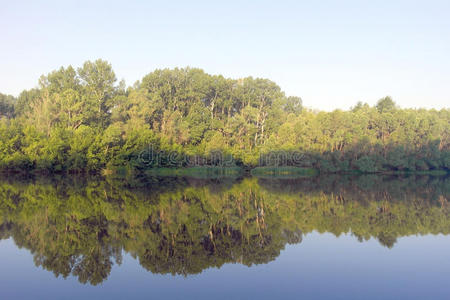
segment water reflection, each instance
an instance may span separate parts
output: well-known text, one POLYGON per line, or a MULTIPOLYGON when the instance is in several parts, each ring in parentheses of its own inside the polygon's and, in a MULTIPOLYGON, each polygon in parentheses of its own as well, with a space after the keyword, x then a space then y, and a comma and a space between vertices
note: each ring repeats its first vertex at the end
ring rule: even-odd
POLYGON ((121 263, 123 250, 137 259, 142 267, 154 273, 187 275, 199 273, 210 267, 220 267, 227 263, 240 263, 248 266, 267 263, 276 259, 286 244, 301 243, 303 235, 313 231, 333 233, 338 236, 349 232, 362 242, 374 237, 387 248, 394 247, 398 237, 421 234, 449 234, 450 228, 450 180, 444 177, 414 176, 407 177, 371 176, 348 177, 329 176, 322 178, 296 179, 283 180, 248 178, 220 180, 180 179, 158 178, 139 180, 77 178, 44 180, 2 180, 0 184, 0 239, 13 238, 18 246, 28 249, 33 255, 35 264, 61 277, 76 276, 80 282, 95 285, 107 279, 113 265, 121 263))

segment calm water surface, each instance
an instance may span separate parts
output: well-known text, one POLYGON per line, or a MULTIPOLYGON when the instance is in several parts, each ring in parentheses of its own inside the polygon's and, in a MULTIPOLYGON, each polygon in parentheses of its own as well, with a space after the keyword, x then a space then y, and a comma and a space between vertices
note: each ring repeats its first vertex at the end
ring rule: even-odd
POLYGON ((445 177, 413 176, 404 177, 370 176, 349 177, 329 176, 307 179, 261 179, 256 178, 196 179, 155 178, 142 180, 75 178, 30 179, 22 180, 9 178, 0 180, 0 299, 11 299, 297 299, 450 299, 450 257, 450 179, 445 177))

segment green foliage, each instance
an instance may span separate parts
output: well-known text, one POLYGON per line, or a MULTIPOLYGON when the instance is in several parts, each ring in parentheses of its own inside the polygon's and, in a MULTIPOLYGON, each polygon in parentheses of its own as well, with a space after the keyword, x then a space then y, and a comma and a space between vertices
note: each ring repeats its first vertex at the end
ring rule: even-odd
POLYGON ((312 176, 317 175, 317 170, 308 168, 290 167, 257 167, 251 170, 251 174, 256 177, 284 177, 293 178, 305 176, 312 176))
POLYGON ((379 113, 384 113, 393 111, 396 107, 396 105, 394 101, 393 101, 391 97, 387 96, 387 97, 381 99, 377 102, 376 107, 379 113))
POLYGON ((16 100, 13 96, 9 95, 5 95, 0 93, 0 119, 5 118, 9 119, 13 117, 15 112, 14 106, 16 101, 16 100))
POLYGON ((368 156, 364 156, 362 157, 361 157, 355 161, 355 166, 356 166, 358 171, 360 171, 364 173, 375 173, 377 170, 377 168, 375 164, 375 160, 372 158, 368 156))
POLYGON ((206 74, 203 70, 192 68, 155 70, 131 87, 126 88, 123 83, 118 83, 111 65, 100 59, 93 62, 87 61, 81 68, 63 67, 40 78, 38 88, 22 92, 18 99, 0 94, 0 133, 2 137, 0 144, 0 166, 3 170, 19 172, 89 172, 112 171, 116 168, 143 171, 153 168, 184 167, 195 161, 198 166, 284 167, 313 168, 325 173, 348 172, 408 172, 450 169, 450 110, 399 109, 390 97, 381 98, 374 108, 360 102, 349 111, 315 112, 303 107, 299 97, 287 97, 273 81, 259 78, 228 79, 221 76, 206 74), (155 159, 144 159, 150 147, 155 159), (226 163, 214 156, 219 151, 224 159, 226 163))

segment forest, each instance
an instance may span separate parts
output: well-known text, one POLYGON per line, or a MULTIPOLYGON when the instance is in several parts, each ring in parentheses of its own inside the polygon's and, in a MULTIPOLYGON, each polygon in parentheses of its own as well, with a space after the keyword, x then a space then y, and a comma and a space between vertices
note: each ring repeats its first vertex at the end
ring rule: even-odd
POLYGON ((36 88, 25 90, 17 97, 0 94, 0 168, 3 172, 82 173, 99 173, 110 170, 129 170, 138 172, 159 168, 181 168, 193 165, 202 166, 239 167, 249 169, 257 167, 293 167, 314 169, 324 173, 351 172, 373 173, 380 172, 410 172, 439 170, 448 172, 450 168, 450 110, 418 109, 399 108, 389 96, 380 99, 374 107, 359 101, 351 110, 317 111, 303 106, 301 98, 286 95, 277 84, 267 79, 255 78, 230 79, 219 75, 210 75, 197 68, 156 69, 131 86, 126 86, 123 81, 118 81, 110 63, 100 59, 86 62, 80 67, 62 67, 41 77, 36 88), (150 150, 157 155, 158 159, 144 159, 150 150))
POLYGON ((12 238, 17 246, 31 252, 36 265, 63 277, 76 276, 81 283, 99 284, 108 277, 114 264, 121 264, 124 255, 129 255, 138 260, 142 267, 154 273, 180 275, 197 274, 208 268, 218 268, 228 263, 237 263, 249 266, 267 263, 276 259, 287 244, 299 244, 313 232, 330 233, 336 236, 349 234, 362 243, 375 238, 383 247, 393 248, 401 237, 430 234, 450 234, 449 178, 444 176, 412 176, 402 177, 371 175, 354 176, 327 175, 322 178, 310 177, 292 180, 246 178, 222 181, 179 178, 175 179, 161 178, 148 182, 116 180, 110 177, 64 176, 62 181, 49 177, 21 180, 10 177, 0 181, 0 240, 12 238))

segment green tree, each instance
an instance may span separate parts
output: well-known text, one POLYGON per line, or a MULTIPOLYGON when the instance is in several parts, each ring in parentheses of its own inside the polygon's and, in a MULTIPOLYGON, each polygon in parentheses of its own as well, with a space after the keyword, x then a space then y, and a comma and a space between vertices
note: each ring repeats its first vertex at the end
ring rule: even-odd
POLYGON ((384 97, 377 101, 376 107, 379 113, 391 112, 392 111, 396 108, 396 105, 392 98, 388 96, 384 97))
POLYGON ((13 117, 15 111, 14 107, 16 100, 13 96, 9 95, 1 94, 0 92, 0 119, 3 118, 7 118, 9 119, 13 117))

